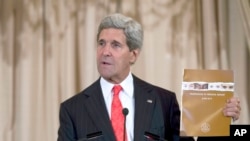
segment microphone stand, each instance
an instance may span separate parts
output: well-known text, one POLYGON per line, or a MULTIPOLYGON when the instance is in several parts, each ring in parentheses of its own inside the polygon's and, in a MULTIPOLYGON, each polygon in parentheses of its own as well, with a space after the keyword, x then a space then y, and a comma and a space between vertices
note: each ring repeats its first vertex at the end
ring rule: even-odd
POLYGON ((126 141, 126 117, 128 114, 128 109, 127 108, 123 108, 122 112, 124 116, 124 130, 123 137, 123 141, 126 141))
POLYGON ((125 137, 126 139, 126 115, 124 118, 124 130, 123 137, 123 141, 126 141, 125 137))

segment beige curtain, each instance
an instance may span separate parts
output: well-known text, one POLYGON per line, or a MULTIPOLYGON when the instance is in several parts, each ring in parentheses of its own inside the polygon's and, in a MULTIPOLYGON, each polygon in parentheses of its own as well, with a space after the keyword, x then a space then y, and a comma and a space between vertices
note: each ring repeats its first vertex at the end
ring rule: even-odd
POLYGON ((137 63, 132 68, 133 73, 147 81, 176 92, 179 102, 181 97, 181 85, 183 69, 188 68, 215 69, 237 69, 236 83, 238 84, 237 93, 241 99, 243 112, 238 122, 244 124, 250 124, 249 111, 247 81, 247 60, 245 52, 246 48, 244 34, 240 20, 230 20, 239 17, 240 11, 233 0, 207 1, 191 0, 187 1, 183 0, 160 0, 156 1, 146 0, 76 0, 72 1, 68 0, 0 0, 0 124, 0 141, 55 141, 57 137, 59 104, 66 99, 76 94, 98 78, 95 62, 96 30, 100 19, 109 13, 120 12, 133 17, 142 23, 145 33, 145 39, 142 52, 137 63), (238 67, 239 61, 246 64, 238 67))
POLYGON ((250 97, 250 90, 249 86, 250 82, 250 77, 249 73, 250 69, 250 64, 249 62, 250 58, 249 46, 250 48, 249 39, 249 35, 250 31, 249 24, 250 19, 249 14, 249 9, 250 1, 248 0, 239 0, 241 1, 230 0, 229 3, 229 7, 227 7, 231 10, 229 12, 230 16, 229 23, 229 37, 230 55, 229 53, 230 67, 235 71, 236 92, 239 97, 241 100, 242 109, 241 116, 240 120, 236 123, 243 124, 249 124, 250 122, 250 103, 249 105, 250 97), (244 6, 244 11, 242 8, 242 4, 247 4, 245 5, 244 6), (239 21, 240 22, 235 22, 235 21, 239 21), (248 23, 248 25, 245 24, 248 23), (247 16, 244 15, 249 15, 247 16))
POLYGON ((244 25, 244 30, 246 37, 248 45, 249 53, 250 51, 250 0, 239 0, 238 2, 240 9, 242 19, 243 27, 244 25))

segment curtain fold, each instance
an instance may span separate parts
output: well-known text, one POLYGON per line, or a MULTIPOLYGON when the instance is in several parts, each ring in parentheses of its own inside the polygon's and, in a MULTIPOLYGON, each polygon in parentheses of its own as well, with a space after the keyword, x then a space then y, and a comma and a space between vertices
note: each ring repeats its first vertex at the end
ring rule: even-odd
POLYGON ((14 4, 13 0, 6 1, 2 0, 0 0, 0 55, 0 120, 1 124, 0 129, 0 140, 11 141, 13 140, 15 121, 14 115, 15 113, 15 99, 14 95, 15 89, 15 72, 14 68, 15 64, 15 47, 14 49, 15 42, 11 42, 15 39, 14 36, 14 31, 15 27, 14 23, 15 21, 14 8, 14 4))
POLYGON ((228 31, 227 20, 228 17, 227 12, 227 7, 228 3, 226 0, 222 0, 220 1, 202 1, 202 30, 202 38, 203 44, 202 44, 204 60, 203 59, 203 64, 205 69, 229 69, 228 54, 229 56, 228 49, 229 51, 228 44, 228 39, 227 35, 228 35, 227 29, 228 31))
POLYGON ((248 0, 239 0, 238 2, 237 0, 239 7, 239 9, 241 13, 242 23, 243 21, 244 31, 245 33, 248 46, 248 50, 250 54, 250 1, 248 0))

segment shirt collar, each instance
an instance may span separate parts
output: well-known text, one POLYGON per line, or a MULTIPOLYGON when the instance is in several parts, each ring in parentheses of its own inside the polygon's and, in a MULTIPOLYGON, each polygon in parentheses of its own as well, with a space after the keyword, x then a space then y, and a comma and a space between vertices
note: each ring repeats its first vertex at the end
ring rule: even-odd
MULTIPOLYGON (((131 97, 133 97, 133 92, 134 88, 133 81, 132 73, 130 72, 128 75, 120 84, 122 86, 123 90, 124 93, 131 97)), ((104 93, 104 95, 107 93, 112 93, 112 89, 114 85, 114 84, 111 83, 106 80, 102 77, 101 77, 100 81, 102 89, 104 93)))

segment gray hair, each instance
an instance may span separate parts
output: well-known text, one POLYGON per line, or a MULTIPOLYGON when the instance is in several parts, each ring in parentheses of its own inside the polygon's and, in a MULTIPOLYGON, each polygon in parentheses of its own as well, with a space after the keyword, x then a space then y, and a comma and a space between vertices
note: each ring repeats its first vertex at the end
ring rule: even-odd
POLYGON ((126 37, 126 42, 128 46, 130 51, 137 49, 141 49, 142 48, 143 40, 143 31, 141 25, 136 21, 131 18, 118 13, 116 13, 103 18, 99 26, 97 36, 97 41, 99 38, 100 33, 103 29, 112 28, 121 29, 123 30, 126 37))

